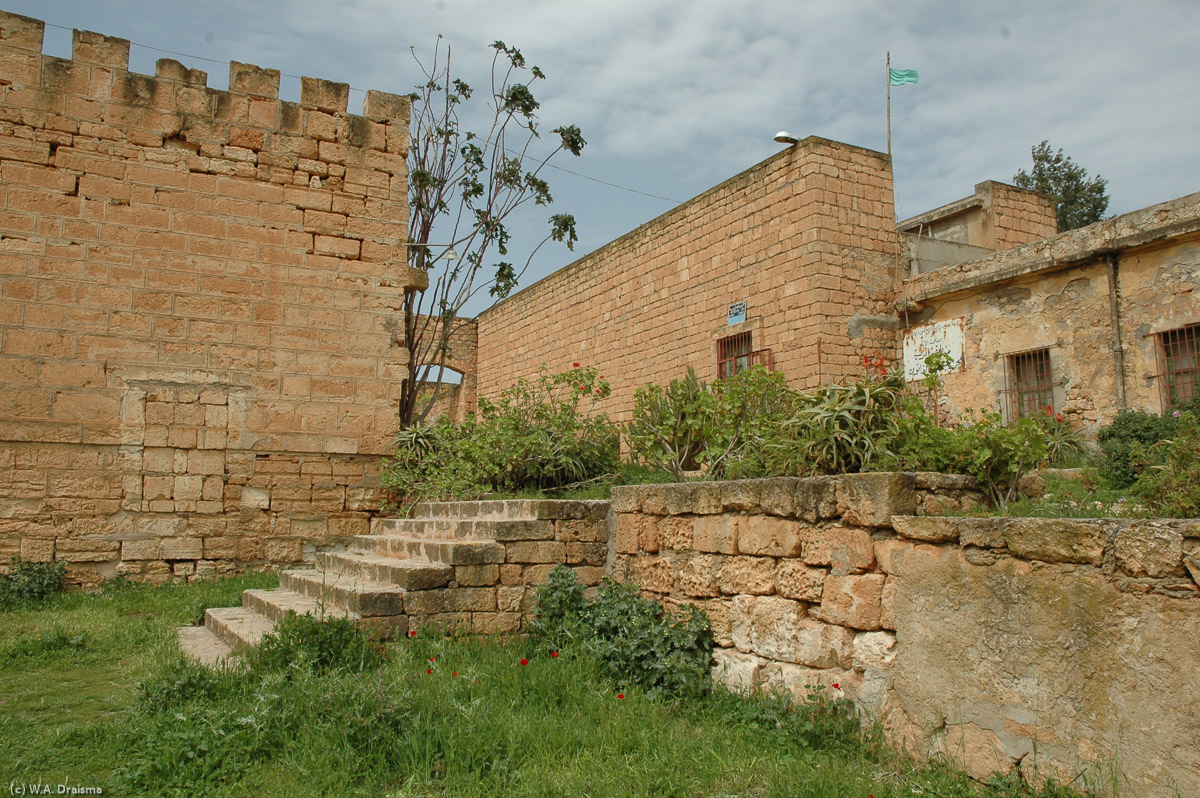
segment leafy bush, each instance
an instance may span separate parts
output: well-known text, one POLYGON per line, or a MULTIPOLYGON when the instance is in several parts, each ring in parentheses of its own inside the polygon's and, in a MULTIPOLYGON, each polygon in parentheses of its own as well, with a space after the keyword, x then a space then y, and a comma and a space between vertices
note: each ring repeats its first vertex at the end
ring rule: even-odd
MULTIPOLYGON (((778 446, 772 460, 777 472, 795 474, 846 473, 870 470, 893 451, 901 436, 901 420, 909 393, 902 374, 869 375, 856 382, 829 385, 797 396, 798 412, 787 423, 791 438, 778 446)), ((920 407, 919 401, 911 404, 914 410, 920 407)))
POLYGON ((1132 486, 1147 466, 1152 464, 1158 452, 1151 453, 1150 448, 1158 442, 1171 436, 1175 432, 1176 422, 1174 417, 1165 414, 1161 416, 1147 413, 1140 410, 1127 410, 1117 414, 1110 425, 1101 428, 1097 436, 1101 451, 1101 458, 1098 464, 1098 475, 1112 488, 1120 489, 1132 486))
POLYGON ((1133 492, 1144 499, 1153 507, 1170 517, 1187 518, 1200 518, 1200 423, 1192 412, 1184 410, 1179 417, 1173 437, 1154 444, 1149 451, 1161 463, 1147 467, 1133 487, 1133 492))
POLYGON ((64 590, 65 564, 60 562, 33 562, 14 557, 9 565, 9 574, 0 574, 0 606, 12 606, 43 601, 64 590))
POLYGON ((703 470, 708 479, 747 478, 766 475, 770 468, 766 455, 768 445, 779 436, 782 423, 791 415, 794 399, 782 374, 756 366, 732 377, 716 381, 711 386, 697 379, 690 366, 683 380, 675 380, 665 387, 653 384, 637 390, 632 420, 626 425, 625 433, 632 457, 649 465, 665 469, 678 481, 682 481, 688 471, 703 470))
POLYGON ((337 670, 360 672, 378 667, 384 660, 381 650, 355 623, 345 618, 329 617, 318 618, 308 614, 300 615, 290 613, 276 623, 274 630, 249 652, 247 659, 252 670, 267 671, 284 671, 294 668, 322 673, 337 670))
POLYGON ((1047 466, 1055 468, 1075 466, 1083 460, 1083 450, 1079 434, 1071 429, 1069 423, 1064 421, 1062 413, 1054 413, 1047 407, 1045 414, 1037 414, 1033 418, 1044 435, 1046 448, 1045 461, 1047 466))
POLYGON ((712 630, 706 615, 694 606, 684 606, 678 615, 667 614, 657 602, 639 596, 637 586, 618 583, 606 578, 602 583, 594 602, 589 604, 573 572, 558 565, 538 592, 538 616, 530 625, 529 645, 535 651, 549 649, 594 656, 600 662, 603 672, 612 679, 637 684, 650 694, 676 697, 702 695, 711 688, 712 630))
POLYGON ((617 428, 602 414, 585 413, 610 394, 609 383, 592 368, 575 366, 571 371, 550 375, 543 366, 537 381, 522 380, 502 393, 494 403, 480 397, 478 415, 458 425, 444 418, 432 425, 421 425, 401 431, 397 438, 397 451, 383 473, 383 485, 403 501, 475 499, 490 492, 556 488, 615 471, 619 463, 617 428))

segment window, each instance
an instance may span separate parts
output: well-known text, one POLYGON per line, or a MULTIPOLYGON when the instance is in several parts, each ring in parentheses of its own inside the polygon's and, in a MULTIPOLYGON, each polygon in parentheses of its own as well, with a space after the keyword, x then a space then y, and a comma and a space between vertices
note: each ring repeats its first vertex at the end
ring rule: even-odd
POLYGON ((731 377, 756 365, 763 365, 769 370, 773 370, 773 355, 771 349, 753 350, 752 332, 747 331, 717 340, 718 361, 717 378, 731 377))
POLYGON ((1008 418, 1013 420, 1046 412, 1046 408, 1053 407, 1053 387, 1051 373, 1049 350, 1044 348, 1007 355, 1006 387, 1008 418))
POLYGON ((1186 401, 1200 393, 1200 323, 1158 334, 1159 381, 1162 404, 1165 410, 1186 401))

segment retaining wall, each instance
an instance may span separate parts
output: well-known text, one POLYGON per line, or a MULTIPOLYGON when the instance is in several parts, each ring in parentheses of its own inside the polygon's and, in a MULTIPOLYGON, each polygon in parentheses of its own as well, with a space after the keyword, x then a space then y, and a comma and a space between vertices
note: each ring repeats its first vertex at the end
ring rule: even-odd
POLYGON ((634 582, 669 606, 691 602, 707 610, 717 639, 715 678, 740 689, 782 690, 800 699, 817 686, 851 698, 898 743, 917 755, 947 755, 978 777, 1019 768, 1027 775, 1102 784, 1115 769, 1136 795, 1155 796, 1200 793, 1200 521, 916 517, 917 509, 975 501, 965 483, 936 475, 868 474, 809 479, 777 479, 616 488, 612 574, 634 582))

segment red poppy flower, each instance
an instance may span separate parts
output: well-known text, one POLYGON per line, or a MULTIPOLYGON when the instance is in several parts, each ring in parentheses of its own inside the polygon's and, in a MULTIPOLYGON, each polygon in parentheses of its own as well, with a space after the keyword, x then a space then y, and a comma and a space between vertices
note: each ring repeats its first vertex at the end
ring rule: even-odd
POLYGON ((434 663, 436 662, 436 658, 432 657, 429 657, 429 662, 434 663))
POLYGON ((583 385, 582 385, 578 388, 582 391, 580 392, 585 392, 587 391, 587 387, 583 385))
POLYGON ((433 670, 431 669, 427 669, 427 674, 432 674, 433 672, 433 670))
POLYGON ((452 677, 457 677, 458 673, 455 671, 451 673, 452 677))
POLYGON ((558 658, 560 653, 556 651, 552 651, 550 654, 551 658, 558 658))
POLYGON ((409 634, 410 637, 413 638, 417 637, 417 632, 415 631, 410 631, 409 634))
POLYGON ((840 687, 839 683, 833 683, 833 685, 832 685, 834 689, 840 689, 840 687))
POLYGON ((617 696, 618 699, 623 699, 625 698, 625 694, 622 693, 618 693, 617 696))
POLYGON ((580 367, 580 363, 576 362, 572 364, 573 368, 578 368, 580 367))
POLYGON ((526 666, 529 664, 529 660, 524 658, 520 660, 520 665, 522 666, 526 666))

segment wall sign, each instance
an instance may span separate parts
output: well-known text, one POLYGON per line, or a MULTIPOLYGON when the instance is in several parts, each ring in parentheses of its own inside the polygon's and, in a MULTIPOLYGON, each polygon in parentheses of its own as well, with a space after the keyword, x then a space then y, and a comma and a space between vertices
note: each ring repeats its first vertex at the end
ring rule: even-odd
POLYGON ((944 352, 952 358, 953 364, 949 372, 959 371, 963 368, 964 327, 962 317, 927 324, 912 328, 904 335, 903 344, 904 378, 908 381, 918 381, 926 376, 925 358, 936 352, 944 352))
POLYGON ((730 304, 728 308, 728 316, 727 325, 730 326, 745 322, 747 314, 747 301, 741 301, 730 304))

